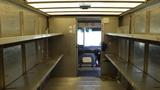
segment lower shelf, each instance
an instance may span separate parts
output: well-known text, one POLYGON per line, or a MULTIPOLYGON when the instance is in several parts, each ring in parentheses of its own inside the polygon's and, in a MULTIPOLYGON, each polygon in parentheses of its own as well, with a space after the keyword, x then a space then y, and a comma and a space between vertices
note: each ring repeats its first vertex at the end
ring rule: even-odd
POLYGON ((59 57, 52 60, 48 60, 35 66, 35 67, 23 75, 18 79, 6 87, 6 90, 37 90, 37 89, 43 82, 54 68, 61 59, 62 59, 63 55, 59 56, 59 57))
POLYGON ((152 78, 148 75, 133 65, 128 63, 125 61, 124 61, 118 57, 115 56, 110 54, 107 54, 105 55, 108 60, 111 61, 111 62, 117 69, 126 79, 133 87, 134 88, 137 90, 160 90, 160 83, 154 79, 152 78))

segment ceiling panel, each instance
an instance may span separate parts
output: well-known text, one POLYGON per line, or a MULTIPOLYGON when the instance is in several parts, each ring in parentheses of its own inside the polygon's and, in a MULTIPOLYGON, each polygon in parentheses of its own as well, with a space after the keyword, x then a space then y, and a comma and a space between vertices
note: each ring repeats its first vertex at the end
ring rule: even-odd
POLYGON ((49 14, 50 15, 80 15, 78 14, 85 15, 96 15, 94 14, 101 15, 119 15, 124 12, 129 10, 145 2, 145 0, 27 0, 27 3, 31 6, 49 14))
POLYGON ((83 3, 79 2, 77 3, 36 3, 28 4, 36 8, 44 8, 53 7, 51 8, 58 7, 78 7, 83 4, 90 5, 92 7, 132 7, 130 8, 135 7, 137 7, 135 6, 142 4, 140 3, 115 3, 107 2, 109 3, 97 2, 93 2, 85 3, 81 2, 83 3))

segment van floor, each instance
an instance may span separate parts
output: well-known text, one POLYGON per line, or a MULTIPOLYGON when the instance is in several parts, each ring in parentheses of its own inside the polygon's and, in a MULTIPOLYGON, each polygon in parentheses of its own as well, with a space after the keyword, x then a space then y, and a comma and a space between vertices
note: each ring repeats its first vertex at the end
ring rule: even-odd
POLYGON ((125 90, 122 86, 122 85, 117 83, 116 81, 112 80, 103 80, 97 77, 84 77, 80 76, 82 77, 59 77, 50 79, 46 86, 45 86, 43 90, 125 90))
POLYGON ((79 67, 78 70, 78 76, 87 76, 90 77, 88 76, 95 77, 100 77, 100 67, 79 67))

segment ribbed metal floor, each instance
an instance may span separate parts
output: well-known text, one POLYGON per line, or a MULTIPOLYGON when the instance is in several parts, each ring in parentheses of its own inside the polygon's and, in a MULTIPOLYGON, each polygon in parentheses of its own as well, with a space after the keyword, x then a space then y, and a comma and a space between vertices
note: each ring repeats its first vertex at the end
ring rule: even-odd
POLYGON ((117 81, 107 80, 101 80, 100 78, 94 77, 64 77, 62 78, 54 78, 50 80, 49 81, 49 82, 44 89, 45 90, 126 90, 119 84, 115 82, 117 81))

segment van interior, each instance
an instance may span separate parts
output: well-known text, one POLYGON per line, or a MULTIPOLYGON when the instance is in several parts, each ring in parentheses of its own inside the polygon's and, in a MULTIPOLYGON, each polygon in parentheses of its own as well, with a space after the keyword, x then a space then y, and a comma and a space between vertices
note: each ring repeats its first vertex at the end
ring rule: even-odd
POLYGON ((0 90, 160 90, 160 23, 160 0, 0 0, 0 90))

